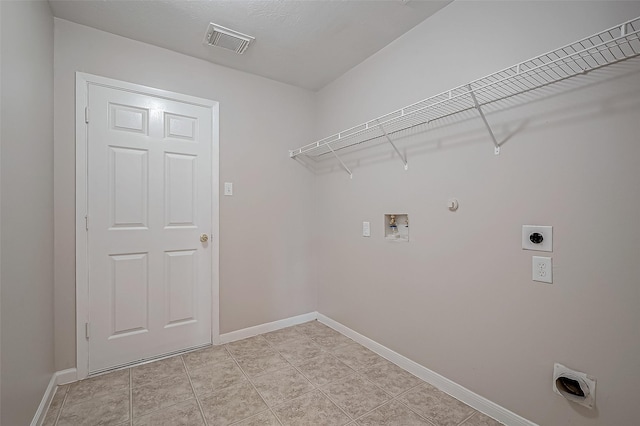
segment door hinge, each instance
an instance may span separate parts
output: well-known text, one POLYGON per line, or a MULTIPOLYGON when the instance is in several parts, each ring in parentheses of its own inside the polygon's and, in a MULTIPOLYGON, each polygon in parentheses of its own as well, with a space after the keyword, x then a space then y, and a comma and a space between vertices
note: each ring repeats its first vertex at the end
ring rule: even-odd
POLYGON ((89 110, 88 106, 86 107, 85 108, 85 123, 89 123, 89 110))
POLYGON ((88 232, 88 217, 86 214, 85 219, 85 228, 88 232))
POLYGON ((88 322, 86 323, 85 324, 85 336, 87 340, 90 338, 90 327, 88 322))

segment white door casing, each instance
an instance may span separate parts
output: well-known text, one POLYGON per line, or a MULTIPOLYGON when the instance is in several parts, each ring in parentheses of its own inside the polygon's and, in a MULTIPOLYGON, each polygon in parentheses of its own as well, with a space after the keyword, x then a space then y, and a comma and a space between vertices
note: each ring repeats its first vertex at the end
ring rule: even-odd
POLYGON ((209 343, 218 336, 218 106, 215 102, 89 75, 77 73, 76 232, 78 377, 82 378, 91 373, 209 343), (209 240, 201 243, 201 235, 207 236, 209 240))

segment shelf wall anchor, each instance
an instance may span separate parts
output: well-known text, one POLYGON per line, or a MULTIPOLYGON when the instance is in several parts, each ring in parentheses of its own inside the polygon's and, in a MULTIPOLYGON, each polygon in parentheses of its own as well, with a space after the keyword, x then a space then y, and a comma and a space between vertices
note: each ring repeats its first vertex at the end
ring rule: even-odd
POLYGON ((377 120, 376 120, 380 129, 386 138, 387 140, 392 146, 404 165, 404 170, 408 170, 408 163, 406 157, 403 156, 398 149, 391 139, 387 132, 385 130, 381 123, 377 120))
POLYGON ((326 145, 331 152, 332 152, 335 157, 340 163, 343 168, 349 175, 352 180, 353 177, 352 173, 350 170, 344 163, 332 148, 328 143, 327 145, 326 145))
POLYGON ((478 111, 491 137, 494 145, 494 154, 499 156, 500 152, 500 147, 494 134, 485 116, 481 107, 478 102, 474 93, 470 85, 468 85, 469 92, 471 96, 474 103, 475 107, 478 111))

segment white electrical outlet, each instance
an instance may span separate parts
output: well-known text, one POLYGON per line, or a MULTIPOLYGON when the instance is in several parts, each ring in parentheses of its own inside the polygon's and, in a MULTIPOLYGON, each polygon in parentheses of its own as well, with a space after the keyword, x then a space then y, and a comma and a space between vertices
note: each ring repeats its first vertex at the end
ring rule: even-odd
POLYGON ((370 222, 368 222, 364 221, 362 224, 362 236, 365 237, 370 237, 370 222))
POLYGON ((551 252, 553 251, 552 239, 553 235, 553 230, 552 226, 523 225, 522 230, 522 249, 529 250, 551 252))
POLYGON ((227 196, 232 196, 233 194, 233 183, 229 182, 225 182, 224 185, 224 195, 227 196))
POLYGON ((553 283, 552 276, 552 257, 545 257, 533 256, 532 265, 532 277, 533 281, 549 283, 553 283))

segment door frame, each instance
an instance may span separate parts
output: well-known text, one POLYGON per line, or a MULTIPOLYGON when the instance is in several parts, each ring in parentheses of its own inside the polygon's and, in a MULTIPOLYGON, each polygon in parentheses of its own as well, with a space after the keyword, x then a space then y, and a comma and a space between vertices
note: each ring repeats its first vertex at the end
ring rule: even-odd
POLYGON ((219 192, 219 103, 215 101, 122 81, 81 72, 76 72, 75 118, 76 122, 76 216, 75 221, 76 239, 76 350, 77 380, 85 379, 89 373, 89 344, 86 334, 85 324, 89 322, 88 239, 87 225, 88 199, 88 160, 87 156, 88 128, 86 121, 88 102, 88 89, 91 84, 130 92, 142 95, 158 97, 209 108, 212 115, 212 147, 211 156, 212 186, 212 234, 211 238, 212 274, 211 286, 212 292, 211 310, 212 326, 212 342, 216 345, 219 341, 219 192))

